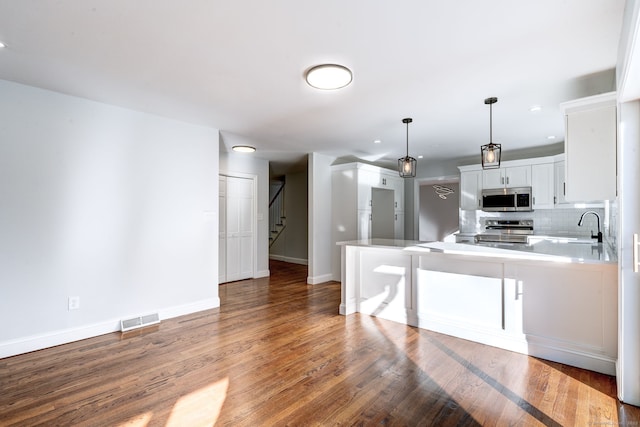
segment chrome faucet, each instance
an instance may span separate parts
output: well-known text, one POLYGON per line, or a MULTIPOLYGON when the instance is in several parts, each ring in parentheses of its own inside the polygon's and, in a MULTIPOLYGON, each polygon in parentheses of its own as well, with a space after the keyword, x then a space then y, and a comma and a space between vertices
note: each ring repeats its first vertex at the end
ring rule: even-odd
POLYGON ((585 211, 581 216, 578 222, 578 226, 582 226, 583 219, 586 214, 592 214, 596 216, 597 220, 598 233, 595 235, 593 235, 593 231, 591 231, 591 238, 596 238, 598 243, 602 243, 603 239, 602 233, 600 229, 600 218, 598 214, 594 211, 585 211))

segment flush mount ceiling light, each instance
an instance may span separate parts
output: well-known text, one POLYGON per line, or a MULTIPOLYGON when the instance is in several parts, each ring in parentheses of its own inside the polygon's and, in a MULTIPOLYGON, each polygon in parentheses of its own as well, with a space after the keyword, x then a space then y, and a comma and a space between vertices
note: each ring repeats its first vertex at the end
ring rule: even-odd
POLYGON ((246 153, 252 153, 256 151, 255 147, 244 145, 237 145, 232 147, 232 150, 237 152, 246 153))
POLYGON ((398 159, 398 169, 400 177, 407 178, 414 177, 416 176, 417 162, 415 158, 409 156, 408 151, 408 131, 409 125, 412 121, 412 118, 405 118, 401 121, 406 124, 406 136, 407 134, 406 143, 406 156, 398 159))
POLYGON ((6 46, 6 44, 4 44, 1 40, 0 42, 0 49, 3 48, 7 47, 6 46))
POLYGON ((325 90, 333 90, 345 87, 351 83, 352 79, 352 71, 342 65, 334 64, 323 64, 312 67, 308 70, 305 75, 306 80, 309 85, 315 88, 325 90))
POLYGON ((484 100, 484 103, 490 105, 490 141, 487 145, 482 145, 481 148, 482 168, 487 169, 500 168, 501 150, 501 144, 496 144, 492 142, 492 105, 499 100, 495 97, 491 97, 484 100))

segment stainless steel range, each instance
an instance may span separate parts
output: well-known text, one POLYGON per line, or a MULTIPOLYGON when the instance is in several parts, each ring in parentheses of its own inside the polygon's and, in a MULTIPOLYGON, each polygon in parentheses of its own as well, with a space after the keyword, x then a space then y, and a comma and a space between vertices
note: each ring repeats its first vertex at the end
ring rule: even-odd
POLYGON ((485 220, 485 232, 476 235, 474 239, 476 243, 481 243, 485 242, 490 243, 527 243, 529 235, 533 234, 534 225, 532 219, 516 220, 492 219, 485 220))

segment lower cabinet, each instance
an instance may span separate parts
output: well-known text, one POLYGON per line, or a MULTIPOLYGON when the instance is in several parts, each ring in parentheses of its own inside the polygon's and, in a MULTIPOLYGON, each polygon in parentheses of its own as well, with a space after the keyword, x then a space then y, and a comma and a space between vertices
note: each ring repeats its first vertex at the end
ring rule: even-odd
POLYGON ((511 267, 523 295, 523 330, 531 347, 542 357, 550 357, 562 347, 567 354, 594 353, 613 360, 617 354, 617 271, 615 266, 589 265, 550 266, 542 269, 533 265, 516 265, 511 267))
POLYGON ((476 329, 502 330, 504 326, 502 268, 502 264, 471 261, 457 262, 452 262, 437 256, 419 256, 415 289, 417 314, 420 319, 447 324, 453 327, 468 327, 476 329))
POLYGON ((514 351, 615 376, 617 354, 617 264, 554 263, 549 261, 519 260, 491 257, 459 255, 436 252, 422 252, 397 248, 343 246, 342 314, 359 312, 514 351))
POLYGON ((411 258, 406 256, 399 252, 395 253, 377 249, 360 250, 356 261, 359 266, 356 272, 359 283, 364 285, 358 287, 356 293, 358 301, 358 312, 384 318, 404 323, 407 323, 407 311, 406 307, 411 305, 411 258))

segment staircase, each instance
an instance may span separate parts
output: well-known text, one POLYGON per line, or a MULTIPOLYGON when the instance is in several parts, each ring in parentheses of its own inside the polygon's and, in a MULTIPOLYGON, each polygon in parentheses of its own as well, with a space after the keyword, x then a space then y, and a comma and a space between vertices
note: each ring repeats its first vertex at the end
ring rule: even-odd
POLYGON ((269 206, 269 247, 271 247, 282 233, 286 226, 286 219, 284 207, 284 189, 285 185, 283 181, 270 201, 269 206))

